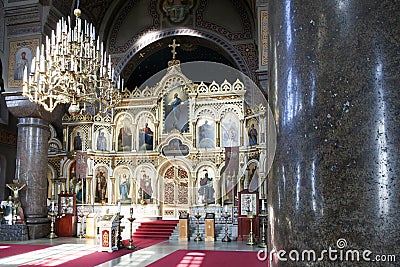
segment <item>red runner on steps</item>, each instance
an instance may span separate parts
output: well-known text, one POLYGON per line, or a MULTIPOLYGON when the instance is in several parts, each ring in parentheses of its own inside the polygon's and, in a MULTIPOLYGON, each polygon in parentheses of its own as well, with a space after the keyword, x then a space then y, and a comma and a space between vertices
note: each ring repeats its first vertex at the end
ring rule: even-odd
POLYGON ((155 220, 157 221, 143 222, 142 222, 136 231, 133 235, 133 238, 144 238, 167 240, 170 236, 174 230, 179 221, 175 220, 155 220))

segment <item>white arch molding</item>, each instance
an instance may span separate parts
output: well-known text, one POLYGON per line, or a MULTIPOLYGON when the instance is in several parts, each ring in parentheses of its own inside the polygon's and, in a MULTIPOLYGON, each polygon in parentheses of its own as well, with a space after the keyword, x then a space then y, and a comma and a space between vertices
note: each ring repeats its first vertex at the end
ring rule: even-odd
POLYGON ((222 48, 234 61, 239 71, 251 78, 251 72, 249 68, 244 59, 238 50, 226 40, 212 33, 203 31, 197 29, 179 28, 173 28, 175 29, 170 29, 151 31, 147 32, 144 36, 146 37, 141 38, 125 53, 117 64, 115 68, 115 77, 119 76, 124 68, 133 57, 142 49, 148 45, 153 43, 161 39, 176 36, 189 36, 201 38, 211 42, 222 48))

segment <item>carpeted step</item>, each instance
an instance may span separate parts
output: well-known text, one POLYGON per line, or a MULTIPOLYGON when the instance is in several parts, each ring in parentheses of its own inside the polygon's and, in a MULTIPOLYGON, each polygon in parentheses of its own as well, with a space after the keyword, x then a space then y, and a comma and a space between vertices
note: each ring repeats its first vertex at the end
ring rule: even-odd
POLYGON ((135 238, 147 239, 162 240, 168 240, 169 238, 169 236, 152 236, 137 234, 139 235, 135 235, 135 238))
POLYGON ((169 229, 149 229, 143 228, 139 228, 135 231, 138 232, 138 231, 141 232, 147 232, 160 233, 165 232, 172 233, 174 229, 175 228, 169 229))
POLYGON ((169 239, 170 236, 176 227, 176 226, 179 221, 168 221, 158 220, 156 221, 148 222, 144 222, 140 224, 136 231, 133 235, 134 238, 140 237, 141 238, 165 239, 165 240, 169 239))
POLYGON ((152 229, 150 230, 157 229, 174 229, 176 225, 170 226, 156 226, 152 225, 154 226, 140 226, 141 229, 152 229))

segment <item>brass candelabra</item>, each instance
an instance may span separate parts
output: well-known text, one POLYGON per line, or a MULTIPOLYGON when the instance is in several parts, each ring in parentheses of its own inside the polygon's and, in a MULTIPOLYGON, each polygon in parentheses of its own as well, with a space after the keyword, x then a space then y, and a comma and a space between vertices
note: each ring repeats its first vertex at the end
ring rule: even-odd
POLYGON ((133 219, 133 208, 131 208, 130 211, 130 217, 128 219, 130 223, 130 234, 129 245, 125 248, 132 250, 136 248, 136 247, 134 244, 133 246, 132 230, 132 224, 135 219, 134 217, 133 219))
POLYGON ((250 213, 247 214, 247 216, 250 220, 250 229, 249 236, 247 241, 247 245, 253 245, 257 244, 253 231, 253 219, 255 218, 255 214, 254 214, 250 212, 250 213))
POLYGON ((261 216, 261 226, 262 224, 261 233, 261 243, 257 246, 261 248, 265 248, 267 247, 265 235, 266 234, 265 229, 266 221, 268 214, 267 214, 264 209, 259 215, 260 218, 261 216))
POLYGON ((56 212, 53 210, 49 212, 48 213, 51 218, 51 231, 49 235, 47 236, 49 239, 53 239, 58 237, 55 232, 55 224, 56 212))
POLYGON ((199 227, 201 215, 198 212, 195 216, 195 217, 197 220, 197 231, 196 236, 194 240, 195 241, 202 241, 202 239, 200 235, 200 231, 199 227))
POLYGON ((229 237, 228 230, 228 220, 231 215, 226 211, 225 212, 223 215, 223 216, 225 220, 225 235, 221 241, 224 242, 231 242, 231 238, 229 237))

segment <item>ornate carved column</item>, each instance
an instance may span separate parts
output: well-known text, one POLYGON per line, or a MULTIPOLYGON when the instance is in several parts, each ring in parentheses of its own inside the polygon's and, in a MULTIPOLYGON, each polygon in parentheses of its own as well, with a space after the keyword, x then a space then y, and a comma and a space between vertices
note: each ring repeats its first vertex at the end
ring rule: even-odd
POLYGON ((153 149, 154 149, 158 146, 159 142, 159 121, 155 121, 157 122, 154 122, 155 129, 154 140, 154 145, 153 149))
POLYGON ((261 116, 260 114, 260 139, 259 143, 261 144, 265 144, 266 140, 266 124, 267 126, 266 116, 264 112, 261 116))
POLYGON ((216 147, 220 147, 220 132, 221 132, 220 128, 221 122, 219 121, 215 121, 216 129, 216 147))
POLYGON ((137 123, 132 123, 133 130, 134 128, 135 130, 135 134, 132 133, 131 142, 131 150, 132 152, 137 151, 139 151, 139 134, 136 134, 139 132, 139 128, 137 123))
POLYGON ((46 236, 50 231, 50 225, 47 213, 47 184, 48 144, 49 130, 48 121, 50 121, 52 115, 60 115, 60 108, 52 114, 45 111, 39 107, 33 104, 19 93, 15 93, 7 92, 5 97, 8 108, 13 115, 19 118, 18 125, 17 153, 16 160, 16 179, 21 183, 26 183, 26 189, 22 190, 20 199, 24 210, 26 221, 29 231, 30 240, 46 236))
POLYGON ((243 146, 244 145, 245 133, 246 133, 245 129, 244 120, 242 119, 240 119, 240 128, 239 133, 240 131, 239 135, 240 134, 239 142, 239 146, 243 146))
POLYGON ((196 121, 192 121, 192 126, 193 132, 192 130, 193 136, 193 141, 192 143, 194 148, 198 147, 197 146, 196 142, 197 142, 196 136, 197 132, 196 125, 196 121))
POLYGON ((91 204, 93 203, 92 198, 92 182, 93 178, 91 177, 86 177, 86 187, 87 203, 85 204, 91 204))
POLYGON ((109 192, 110 195, 109 196, 111 195, 111 197, 109 197, 108 204, 116 204, 117 202, 117 194, 115 184, 115 178, 113 177, 108 178, 110 179, 111 183, 111 190, 109 192))
POLYGON ((220 176, 218 175, 215 176, 216 181, 215 196, 215 204, 221 204, 220 202, 221 198, 220 191, 220 176))

